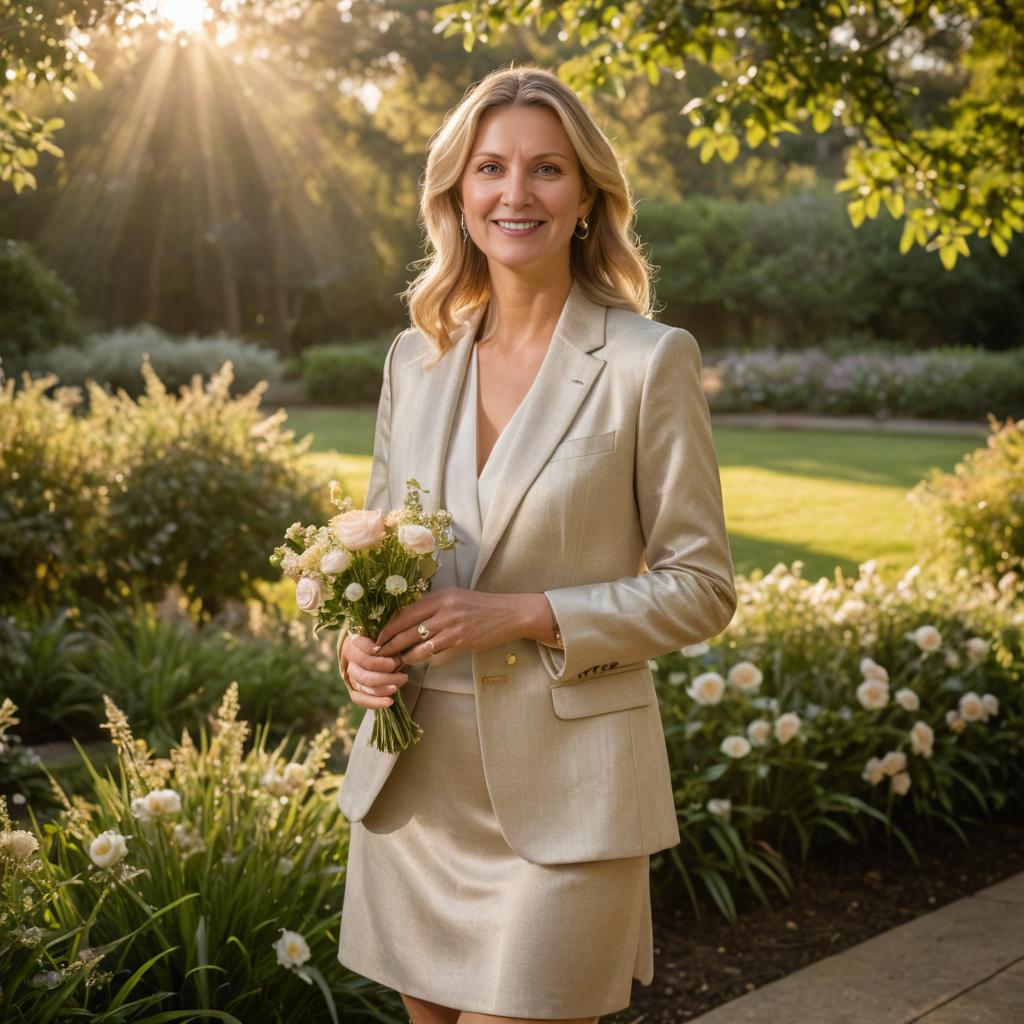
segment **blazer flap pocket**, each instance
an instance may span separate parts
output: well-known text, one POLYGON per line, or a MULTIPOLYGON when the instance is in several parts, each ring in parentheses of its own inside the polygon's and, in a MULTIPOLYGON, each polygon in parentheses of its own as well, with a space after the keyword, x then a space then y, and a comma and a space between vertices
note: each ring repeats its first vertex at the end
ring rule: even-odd
POLYGON ((602 714, 647 705, 655 700, 656 694, 652 676, 646 664, 627 670, 607 673, 594 678, 551 687, 551 696, 555 714, 561 719, 572 719, 602 714))
POLYGON ((586 455, 606 451, 614 450, 616 433, 614 429, 608 432, 566 439, 556 446, 549 460, 552 461, 586 455))

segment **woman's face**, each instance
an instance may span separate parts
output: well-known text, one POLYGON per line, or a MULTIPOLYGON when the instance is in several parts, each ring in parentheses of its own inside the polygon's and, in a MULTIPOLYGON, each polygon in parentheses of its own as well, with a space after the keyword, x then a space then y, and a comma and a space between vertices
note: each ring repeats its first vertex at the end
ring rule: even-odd
POLYGON ((558 117, 547 108, 534 106, 493 108, 483 115, 460 184, 460 188, 467 233, 489 260, 519 271, 544 272, 568 266, 571 237, 579 219, 587 214, 593 198, 585 189, 577 157, 558 117))

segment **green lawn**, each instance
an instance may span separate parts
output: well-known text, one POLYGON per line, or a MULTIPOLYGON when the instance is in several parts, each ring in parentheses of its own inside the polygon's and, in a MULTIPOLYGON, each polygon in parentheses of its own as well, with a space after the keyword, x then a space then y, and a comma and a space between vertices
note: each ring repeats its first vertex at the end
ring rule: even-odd
MULTIPOLYGON (((983 436, 899 435, 863 432, 715 428, 715 439, 721 468, 726 515, 736 572, 747 573, 758 566, 767 571, 779 561, 803 560, 805 577, 831 576, 837 564, 847 573, 855 573, 858 563, 875 557, 880 572, 891 581, 914 563, 913 523, 905 495, 933 466, 949 470, 969 451, 985 442, 983 436)), ((334 476, 343 482, 358 503, 364 499, 368 479, 375 414, 373 407, 350 409, 298 409, 289 414, 289 423, 299 436, 313 432, 315 439, 309 457, 325 480, 334 476)))

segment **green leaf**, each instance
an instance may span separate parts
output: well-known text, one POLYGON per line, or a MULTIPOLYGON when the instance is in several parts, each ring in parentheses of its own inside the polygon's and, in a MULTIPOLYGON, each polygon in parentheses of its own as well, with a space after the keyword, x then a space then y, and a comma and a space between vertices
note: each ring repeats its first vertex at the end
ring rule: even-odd
POLYGON ((717 139, 713 137, 705 141, 701 148, 699 157, 702 164, 706 164, 711 160, 714 155, 718 145, 717 139))
POLYGON ((820 108, 814 112, 812 119, 812 126, 815 132, 821 134, 828 130, 832 122, 832 115, 830 110, 820 108))
POLYGON ((902 193, 898 193, 887 191, 883 195, 883 199, 888 210, 891 216, 894 220, 898 220, 903 215, 905 207, 904 199, 902 193))
POLYGON ((865 218, 864 199, 858 199, 848 203, 847 211, 851 221, 852 227, 857 228, 862 224, 865 218))
POLYGON ((940 246, 939 253, 940 259, 946 270, 950 270, 954 269, 957 259, 957 254, 955 246, 951 244, 940 246))
POLYGON ((748 147, 752 149, 757 147, 765 138, 767 134, 764 127, 759 123, 755 123, 747 127, 745 135, 748 147))
POLYGON ((916 227, 913 222, 908 220, 904 225, 899 244, 899 251, 901 255, 905 255, 913 246, 916 235, 916 227))

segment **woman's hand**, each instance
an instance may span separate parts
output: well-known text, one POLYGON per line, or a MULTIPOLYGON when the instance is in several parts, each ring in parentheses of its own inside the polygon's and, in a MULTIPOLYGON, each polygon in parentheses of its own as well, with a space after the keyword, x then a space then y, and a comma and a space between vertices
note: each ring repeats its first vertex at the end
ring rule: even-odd
POLYGON ((527 619, 528 608, 535 612, 537 598, 551 611, 544 594, 493 594, 457 587, 448 587, 437 591, 405 607, 385 624, 378 637, 378 656, 400 655, 401 664, 414 665, 448 650, 479 651, 530 635, 527 619), (423 622, 430 632, 426 641, 419 636, 416 626, 423 622))
POLYGON ((388 696, 408 681, 408 674, 398 671, 401 659, 372 654, 374 642, 367 637, 348 633, 339 652, 339 668, 354 703, 364 707, 377 709, 391 706, 393 698, 388 696))

